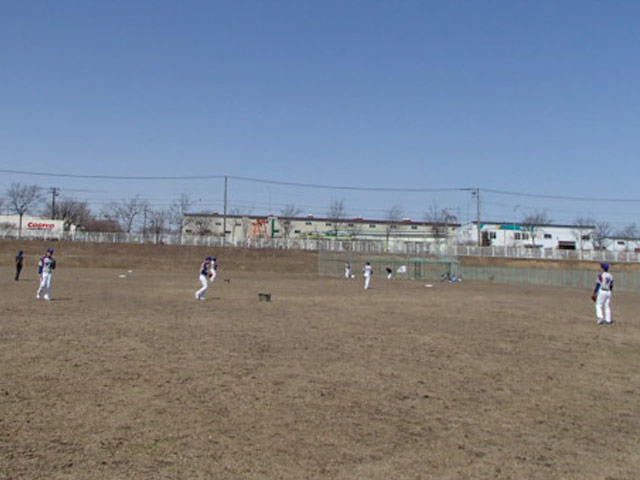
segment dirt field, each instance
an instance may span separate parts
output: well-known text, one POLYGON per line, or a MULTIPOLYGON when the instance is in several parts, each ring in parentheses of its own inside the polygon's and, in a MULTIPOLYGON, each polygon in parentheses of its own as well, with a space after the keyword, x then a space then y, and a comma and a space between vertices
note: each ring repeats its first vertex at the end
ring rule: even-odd
POLYGON ((426 285, 408 281, 389 282, 375 275, 372 290, 364 292, 363 282, 317 277, 313 252, 219 251, 220 281, 209 290, 206 303, 194 301, 201 249, 58 245, 55 250, 59 265, 53 280, 53 302, 36 301, 37 278, 32 263, 43 244, 27 244, 28 263, 20 282, 13 282, 11 259, 17 244, 0 242, 0 480, 12 479, 270 479, 513 479, 638 480, 640 474, 640 327, 637 317, 640 294, 620 293, 614 297, 615 326, 597 326, 588 291, 474 283, 426 285), (272 303, 258 302, 259 292, 272 293, 272 303))

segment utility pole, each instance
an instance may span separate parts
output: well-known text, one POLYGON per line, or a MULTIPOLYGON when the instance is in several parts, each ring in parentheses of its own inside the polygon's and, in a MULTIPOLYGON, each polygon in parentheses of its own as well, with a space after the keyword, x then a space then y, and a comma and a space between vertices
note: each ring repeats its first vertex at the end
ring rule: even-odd
POLYGON ((52 196, 52 200, 51 205, 52 203, 51 210, 51 219, 55 219, 55 200, 58 195, 59 197, 59 188, 55 187, 50 188, 50 189, 52 196))
POLYGON ((226 229, 227 213, 228 185, 228 176, 224 176, 224 195, 223 218, 223 245, 226 245, 226 229))
POLYGON ((481 209, 480 188, 477 186, 473 193, 476 197, 476 211, 477 233, 477 245, 482 247, 481 228, 480 218, 481 216, 481 209))

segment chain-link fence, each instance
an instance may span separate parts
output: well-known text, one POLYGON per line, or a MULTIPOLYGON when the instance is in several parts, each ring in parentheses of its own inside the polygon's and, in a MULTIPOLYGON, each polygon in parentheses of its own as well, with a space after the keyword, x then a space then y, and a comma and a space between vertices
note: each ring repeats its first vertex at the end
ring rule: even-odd
MULTIPOLYGON (((318 272, 323 276, 343 277, 345 273, 345 264, 350 263, 352 274, 359 276, 366 261, 371 263, 375 276, 385 276, 387 267, 391 269, 394 278, 413 280, 455 280, 492 282, 513 285, 533 285, 593 289, 596 281, 598 269, 526 268, 487 266, 464 266, 456 258, 446 257, 416 257, 396 255, 365 255, 358 252, 319 252, 318 261, 318 272)), ((640 271, 618 271, 613 270, 616 291, 640 291, 640 271)))

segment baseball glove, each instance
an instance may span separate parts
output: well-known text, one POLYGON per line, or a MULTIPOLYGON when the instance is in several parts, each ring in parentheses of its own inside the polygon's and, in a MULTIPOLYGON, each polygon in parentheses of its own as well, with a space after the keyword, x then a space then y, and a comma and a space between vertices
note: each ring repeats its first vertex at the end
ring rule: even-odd
POLYGON ((594 303, 597 299, 597 295, 595 292, 594 294, 592 294, 591 298, 593 302, 594 300, 594 303))

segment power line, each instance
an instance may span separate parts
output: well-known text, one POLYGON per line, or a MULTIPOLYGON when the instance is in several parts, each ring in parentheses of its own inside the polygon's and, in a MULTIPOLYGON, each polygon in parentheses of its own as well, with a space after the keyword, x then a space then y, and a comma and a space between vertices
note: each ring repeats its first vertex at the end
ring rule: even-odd
POLYGON ((533 194, 521 192, 516 192, 499 190, 489 189, 480 189, 486 192, 511 196, 558 200, 577 201, 607 202, 630 203, 640 203, 640 199, 607 198, 589 197, 579 197, 556 195, 533 194))
POLYGON ((198 180, 227 179, 266 184, 308 188, 361 191, 392 192, 434 192, 457 191, 470 191, 470 188, 393 188, 371 187, 343 186, 289 182, 282 181, 261 179, 251 177, 216 175, 180 176, 128 176, 106 175, 85 175, 60 173, 34 172, 0 169, 0 173, 9 173, 36 176, 59 177, 83 179, 131 180, 148 180, 152 181, 157 180, 198 180))

